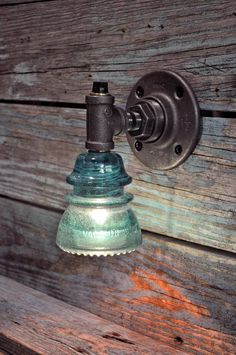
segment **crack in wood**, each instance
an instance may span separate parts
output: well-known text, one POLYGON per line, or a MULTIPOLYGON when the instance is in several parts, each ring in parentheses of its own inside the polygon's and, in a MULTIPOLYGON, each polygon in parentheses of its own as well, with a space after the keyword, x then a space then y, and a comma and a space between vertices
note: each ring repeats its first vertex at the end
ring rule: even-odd
POLYGON ((89 354, 91 353, 86 350, 80 347, 74 347, 65 343, 65 342, 58 339, 56 339, 50 336, 48 336, 49 339, 64 346, 70 350, 77 352, 76 353, 85 354, 89 354))
POLYGON ((103 338, 108 339, 109 339, 121 342, 132 345, 134 345, 136 344, 131 341, 125 338, 123 338, 117 333, 111 333, 113 334, 108 334, 102 335, 103 338))

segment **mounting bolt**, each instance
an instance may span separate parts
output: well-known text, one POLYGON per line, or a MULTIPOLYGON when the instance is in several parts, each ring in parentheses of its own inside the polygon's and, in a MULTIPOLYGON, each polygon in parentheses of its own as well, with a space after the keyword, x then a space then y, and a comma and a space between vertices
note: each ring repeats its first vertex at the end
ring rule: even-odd
POLYGON ((143 146, 143 145, 140 141, 136 141, 135 144, 135 148, 137 151, 141 151, 143 146))
POLYGON ((138 98, 142 98, 144 94, 144 90, 143 87, 139 86, 138 86, 136 90, 136 94, 138 98))
POLYGON ((178 156, 179 155, 182 153, 182 146, 178 144, 178 145, 175 146, 175 152, 178 156))

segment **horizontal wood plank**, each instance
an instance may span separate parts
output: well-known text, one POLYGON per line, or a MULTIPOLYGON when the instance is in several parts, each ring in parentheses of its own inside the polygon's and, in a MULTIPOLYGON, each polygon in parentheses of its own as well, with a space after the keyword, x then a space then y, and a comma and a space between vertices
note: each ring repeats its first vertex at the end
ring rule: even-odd
MULTIPOLYGON (((116 149, 124 159, 127 170, 133 178, 133 183, 126 189, 133 193, 135 197, 133 205, 143 229, 177 238, 182 239, 231 251, 236 251, 235 215, 236 197, 236 184, 235 180, 236 164, 235 144, 236 130, 235 119, 220 117, 204 117, 202 138, 193 154, 184 164, 174 170, 163 172, 148 169, 136 160, 132 153, 125 137, 117 137, 116 142, 116 149)), ((2 104, 0 108, 0 194, 47 207, 51 207, 62 210, 66 206, 63 198, 66 192, 70 191, 71 187, 65 183, 65 178, 72 170, 77 154, 84 150, 85 132, 85 111, 73 109, 57 108, 2 104)))
POLYGON ((190 81, 202 106, 206 108, 230 110, 236 109, 235 90, 236 58, 235 23, 234 0, 186 0, 184 5, 177 0, 167 2, 148 0, 136 0, 123 3, 115 0, 109 1, 109 6, 102 0, 91 2, 84 0, 34 2, 19 6, 0 7, 0 26, 5 29, 1 34, 0 56, 1 60, 0 77, 0 97, 6 99, 35 99, 74 102, 84 102, 84 96, 90 89, 92 80, 108 80, 111 84, 111 91, 116 95, 117 101, 124 103, 132 86, 145 73, 164 68, 178 71, 190 81))
POLYGON ((236 309, 235 276, 236 259, 233 254, 218 252, 210 248, 196 247, 187 243, 174 241, 169 238, 157 236, 153 238, 151 234, 144 233, 144 245, 137 251, 128 255, 95 258, 78 256, 61 252, 55 244, 55 237, 60 214, 56 212, 1 198, 0 203, 0 227, 1 233, 0 244, 0 273, 13 278, 25 284, 126 327, 159 340, 168 345, 174 345, 184 353, 203 354, 235 354, 236 309))
POLYGON ((0 333, 0 343, 3 348, 15 355, 42 354, 54 355, 55 354, 65 355, 82 354, 98 355, 107 354, 114 355, 147 354, 151 355, 158 354, 182 354, 179 350, 167 346, 147 337, 124 328, 83 310, 70 305, 25 286, 17 282, 0 275, 0 308, 1 312, 0 333))

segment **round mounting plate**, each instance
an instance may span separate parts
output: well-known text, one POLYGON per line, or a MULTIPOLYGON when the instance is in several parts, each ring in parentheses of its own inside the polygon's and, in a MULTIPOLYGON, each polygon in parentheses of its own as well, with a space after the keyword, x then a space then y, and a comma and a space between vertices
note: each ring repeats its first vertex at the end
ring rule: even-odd
POLYGON ((127 133, 127 139, 136 157, 144 164, 152 169, 167 170, 174 168, 184 162, 194 150, 198 141, 200 132, 200 113, 198 104, 192 88, 184 78, 175 72, 169 71, 156 71, 148 74, 142 77, 133 88, 128 98, 126 109, 128 109, 136 104, 143 98, 151 98, 159 102, 164 112, 165 118, 165 125, 162 135, 154 142, 137 141, 134 135, 127 133))

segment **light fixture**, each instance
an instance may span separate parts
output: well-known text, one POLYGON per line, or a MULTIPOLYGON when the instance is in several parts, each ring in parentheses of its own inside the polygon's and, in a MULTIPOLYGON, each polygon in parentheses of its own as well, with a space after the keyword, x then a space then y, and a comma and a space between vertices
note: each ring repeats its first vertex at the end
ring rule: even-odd
POLYGON ((107 82, 94 82, 92 92, 86 96, 87 120, 87 136, 86 147, 89 152, 78 155, 74 169, 67 179, 68 184, 73 185, 73 193, 65 197, 69 204, 63 215, 59 224, 57 236, 57 245, 66 252, 94 256, 119 254, 133 251, 142 243, 141 231, 136 217, 128 203, 134 198, 131 194, 124 192, 124 186, 131 183, 131 177, 126 173, 121 156, 109 151, 114 148, 113 136, 126 132, 128 141, 136 157, 147 166, 153 169, 166 170, 174 168, 185 161, 195 148, 199 135, 199 109, 197 101, 191 87, 179 74, 169 71, 160 71, 148 74, 140 79, 132 89, 127 102, 126 110, 114 105, 114 96, 109 94, 107 82))

